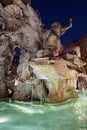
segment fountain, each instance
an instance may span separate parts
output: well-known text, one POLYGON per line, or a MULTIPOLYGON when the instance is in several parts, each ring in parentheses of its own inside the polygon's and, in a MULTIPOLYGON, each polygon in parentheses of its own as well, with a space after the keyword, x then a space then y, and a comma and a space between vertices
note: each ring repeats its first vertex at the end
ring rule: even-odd
POLYGON ((61 40, 60 38, 66 31, 72 27, 72 18, 69 22, 69 26, 65 27, 62 27, 59 22, 54 22, 52 25, 50 30, 43 28, 41 19, 37 12, 30 6, 31 0, 0 0, 0 130, 7 130, 5 129, 12 130, 54 130, 52 129, 59 130, 87 130, 87 103, 86 91, 87 87, 86 86, 87 79, 86 71, 86 62, 82 58, 82 51, 80 52, 81 48, 76 43, 76 46, 66 48, 61 44, 61 40), (15 59, 15 51, 16 47, 20 49, 20 56, 15 59))
MULTIPOLYGON (((75 90, 75 86, 70 84, 67 84, 66 80, 68 76, 61 75, 63 74, 58 71, 56 73, 56 68, 59 68, 55 66, 56 61, 59 62, 58 59, 63 59, 61 55, 64 48, 62 44, 61 43, 60 36, 66 32, 66 31, 72 27, 72 19, 70 19, 70 21, 69 26, 65 27, 62 27, 59 22, 54 22, 51 29, 50 30, 46 30, 41 26, 43 25, 40 17, 37 12, 33 9, 29 3, 20 0, 19 1, 15 0, 8 1, 8 2, 4 0, 5 1, 1 1, 0 6, 0 30, 1 28, 0 35, 0 58, 1 62, 0 67, 1 72, 0 75, 2 84, 0 85, 0 89, 4 88, 4 94, 2 91, 2 95, 1 98, 10 97, 14 100, 27 101, 31 101, 31 100, 44 102, 55 103, 61 102, 71 98, 77 98, 78 96, 77 92, 75 90), (14 63, 15 50, 16 48, 20 48, 20 56, 18 60, 19 60, 17 64, 17 68, 14 68, 15 72, 13 71, 14 63)), ((74 75, 74 80, 76 77, 76 75, 74 75)))

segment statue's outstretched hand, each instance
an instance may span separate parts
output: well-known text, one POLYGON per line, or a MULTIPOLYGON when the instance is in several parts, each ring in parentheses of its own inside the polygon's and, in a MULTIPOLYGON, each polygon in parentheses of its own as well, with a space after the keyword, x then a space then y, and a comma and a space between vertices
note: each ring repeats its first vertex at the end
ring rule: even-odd
POLYGON ((69 22, 72 23, 73 19, 71 18, 70 17, 69 22))
POLYGON ((69 19, 70 25, 70 29, 72 26, 72 20, 73 22, 72 18, 69 19))

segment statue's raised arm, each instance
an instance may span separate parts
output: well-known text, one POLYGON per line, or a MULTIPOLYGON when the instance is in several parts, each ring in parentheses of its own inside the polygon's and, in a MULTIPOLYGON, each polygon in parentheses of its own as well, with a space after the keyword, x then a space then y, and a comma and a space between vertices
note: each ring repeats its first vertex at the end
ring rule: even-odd
POLYGON ((71 28, 72 28, 72 18, 70 18, 69 23, 70 24, 66 27, 63 27, 61 30, 61 35, 62 35, 68 30, 71 28))
POLYGON ((66 31, 71 28, 72 28, 72 18, 68 21, 70 22, 69 26, 65 27, 65 31, 66 31))

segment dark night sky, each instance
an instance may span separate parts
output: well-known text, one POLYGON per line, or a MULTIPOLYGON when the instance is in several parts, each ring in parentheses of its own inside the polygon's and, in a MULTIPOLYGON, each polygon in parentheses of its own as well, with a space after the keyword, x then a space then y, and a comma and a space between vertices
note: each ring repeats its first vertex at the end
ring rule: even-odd
POLYGON ((61 38, 63 44, 66 45, 70 42, 74 40, 76 40, 82 36, 86 33, 87 33, 87 4, 86 0, 59 0, 61 1, 57 0, 31 0, 32 4, 32 6, 33 8, 38 10, 40 13, 40 15, 42 19, 43 24, 45 24, 45 26, 44 27, 48 29, 50 28, 52 23, 56 21, 60 22, 63 27, 68 25, 69 23, 69 18, 72 18, 73 20, 73 27, 64 34, 61 38))

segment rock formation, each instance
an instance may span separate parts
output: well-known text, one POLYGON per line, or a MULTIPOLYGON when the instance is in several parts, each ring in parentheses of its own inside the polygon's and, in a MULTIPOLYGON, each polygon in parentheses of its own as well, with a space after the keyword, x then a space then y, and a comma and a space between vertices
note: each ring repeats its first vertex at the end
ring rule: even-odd
MULTIPOLYGON (((1 4, 3 4, 5 6, 9 4, 13 4, 13 0, 0 0, 1 4)), ((22 0, 24 4, 26 4, 31 3, 31 0, 22 0)))
POLYGON ((81 71, 81 72, 86 73, 87 71, 86 67, 87 69, 87 62, 86 64, 87 60, 86 59, 87 55, 86 51, 87 47, 86 48, 87 40, 87 34, 83 36, 78 40, 72 42, 63 50, 63 54, 62 54, 65 60, 66 59, 70 60, 70 58, 73 62, 73 63, 77 64, 77 65, 81 71))
MULTIPOLYGON (((53 23, 50 30, 46 30, 41 26, 43 25, 40 17, 37 12, 34 11, 34 10, 28 2, 27 0, 1 0, 0 7, 0 91, 1 95, 0 98, 4 98, 9 96, 13 98, 11 99, 18 100, 29 101, 38 100, 42 102, 46 102, 53 103, 61 102, 71 98, 75 98, 78 97, 78 93, 74 90, 77 88, 77 82, 80 82, 78 76, 80 73, 84 73, 85 68, 83 67, 86 66, 86 61, 82 55, 83 51, 82 46, 82 40, 80 40, 81 44, 81 46, 78 45, 80 44, 73 45, 73 47, 69 47, 65 48, 64 47, 61 43, 61 35, 63 35, 66 31, 72 27, 72 19, 70 19, 70 21, 69 26, 65 27, 62 27, 59 22, 57 22, 53 23), (19 47, 21 53, 19 58, 19 62, 17 66, 16 71, 14 74, 12 68, 13 59, 14 61, 15 49, 17 47, 19 47)), ((85 50, 84 55, 85 56, 86 55, 86 51, 85 50)))

